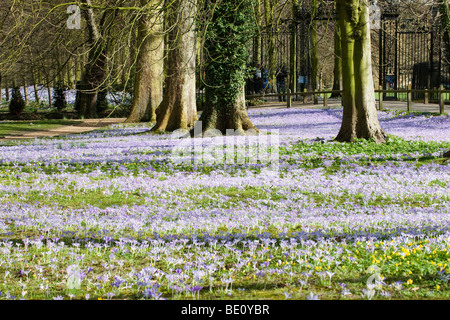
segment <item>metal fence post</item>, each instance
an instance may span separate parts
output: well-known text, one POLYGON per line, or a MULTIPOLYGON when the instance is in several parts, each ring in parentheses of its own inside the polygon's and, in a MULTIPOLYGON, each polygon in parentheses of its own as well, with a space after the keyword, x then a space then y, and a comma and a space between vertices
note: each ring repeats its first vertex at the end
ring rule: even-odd
POLYGON ((407 111, 410 112, 411 112, 412 96, 411 89, 411 85, 408 85, 407 94, 407 111))
POLYGON ((383 91, 383 87, 381 84, 379 87, 380 92, 379 93, 379 110, 383 110, 383 94, 382 89, 383 91))
POLYGON ((291 89, 288 89, 287 96, 287 108, 291 108, 292 103, 291 96, 291 89))

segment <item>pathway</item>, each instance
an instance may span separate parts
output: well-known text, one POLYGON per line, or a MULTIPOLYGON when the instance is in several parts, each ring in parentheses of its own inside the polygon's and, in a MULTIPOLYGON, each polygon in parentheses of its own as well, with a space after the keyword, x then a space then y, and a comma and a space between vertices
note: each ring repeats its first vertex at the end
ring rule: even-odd
MULTIPOLYGON (((411 111, 428 112, 432 112, 439 113, 439 105, 430 103, 428 104, 413 102, 411 106, 411 111)), ((407 111, 407 105, 405 101, 395 101, 383 100, 383 108, 386 109, 407 111)), ((266 103, 256 106, 250 106, 249 109, 277 108, 283 109, 287 107, 286 102, 280 102, 273 100, 267 99, 266 103)), ((323 99, 319 98, 318 104, 314 105, 314 103, 309 100, 304 105, 303 101, 292 101, 292 108, 308 109, 311 108, 323 108, 323 99)), ((328 107, 334 107, 341 106, 341 99, 328 99, 328 107)), ((450 105, 445 105, 444 112, 448 114, 450 113, 450 105)), ((376 101, 378 108, 378 100, 377 103, 376 101)))
POLYGON ((127 118, 107 118, 105 119, 91 119, 79 120, 79 123, 71 125, 58 127, 53 129, 32 131, 27 131, 22 134, 14 135, 7 135, 0 139, 0 141, 4 141, 20 139, 32 139, 42 137, 51 137, 69 134, 74 134, 87 132, 92 131, 96 129, 118 123, 123 123, 127 118))

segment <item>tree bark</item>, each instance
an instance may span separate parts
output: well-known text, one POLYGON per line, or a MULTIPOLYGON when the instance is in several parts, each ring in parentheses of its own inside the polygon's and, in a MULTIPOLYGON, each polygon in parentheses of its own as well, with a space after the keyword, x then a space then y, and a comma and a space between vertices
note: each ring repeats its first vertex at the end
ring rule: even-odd
POLYGON ((260 1, 253 3, 253 11, 254 13, 257 30, 257 31, 256 35, 254 39, 253 60, 253 67, 256 67, 257 65, 262 63, 261 58, 261 45, 262 39, 261 34, 262 30, 261 25, 261 6, 259 2, 260 1))
POLYGON ((34 88, 35 102, 38 104, 40 104, 40 99, 38 90, 37 86, 36 81, 34 81, 33 88, 34 88))
POLYGON ((342 58, 343 86, 343 95, 342 99, 343 107, 343 118, 340 130, 336 138, 337 141, 353 141, 358 138, 371 139, 378 143, 384 143, 386 140, 386 135, 379 124, 375 102, 374 87, 372 75, 371 52, 368 5, 364 0, 336 0, 341 34, 342 58))
POLYGON ((441 22, 440 20, 442 30, 443 32, 443 38, 447 53, 448 55, 448 50, 450 50, 450 11, 449 7, 448 2, 447 0, 440 0, 440 4, 441 22))
POLYGON ((79 106, 79 115, 88 118, 94 118, 97 116, 96 103, 97 105, 98 92, 104 83, 106 76, 106 68, 107 52, 109 41, 109 32, 116 14, 115 10, 109 10, 105 12, 101 20, 100 25, 97 25, 93 9, 92 9, 90 0, 81 1, 89 6, 82 9, 86 21, 89 33, 89 38, 88 43, 90 47, 88 61, 85 66, 80 85, 79 100, 78 104, 79 106))
POLYGON ((5 97, 8 102, 10 99, 10 95, 9 90, 8 83, 5 78, 5 97))
MULTIPOLYGON (((342 90, 342 61, 341 57, 342 53, 341 46, 341 38, 340 34, 339 25, 338 23, 335 23, 334 36, 334 60, 333 85, 332 90, 342 90)), ((331 98, 341 97, 341 93, 332 93, 331 98)))
POLYGON ((223 107, 219 107, 213 102, 211 98, 214 94, 208 92, 208 86, 206 90, 206 106, 201 116, 200 121, 202 125, 202 133, 215 128, 225 135, 227 129, 231 129, 241 133, 251 129, 257 131, 257 129, 251 121, 247 113, 245 102, 245 97, 244 86, 242 86, 241 92, 233 102, 227 104, 223 107))
POLYGON ((28 94, 28 88, 26 78, 24 78, 24 97, 25 105, 26 107, 29 103, 28 94))
MULTIPOLYGON (((101 40, 101 35, 96 22, 93 8, 89 7, 84 9, 82 11, 86 21, 89 34, 89 38, 88 43, 90 47, 88 61, 85 66, 80 85, 80 91, 78 96, 79 100, 78 104, 79 108, 78 112, 80 116, 87 118, 95 117, 96 111, 96 107, 98 88, 102 81, 104 76, 104 72, 105 58, 103 54, 103 48, 104 44, 101 40)), ((90 0, 83 0, 84 4, 91 5, 90 0)))
POLYGON ((443 35, 442 36, 445 47, 445 58, 448 60, 446 61, 450 60, 450 11, 449 7, 448 2, 447 0, 440 0, 441 26, 442 31, 443 35))
POLYGON ((47 72, 46 78, 47 86, 48 102, 48 108, 51 108, 52 106, 52 94, 51 90, 52 84, 50 78, 50 77, 47 72))
POLYGON ((276 84, 276 72, 275 41, 275 37, 274 12, 274 5, 273 0, 264 0, 264 7, 267 32, 267 36, 268 54, 269 64, 267 68, 269 75, 271 79, 271 85, 270 92, 275 92, 276 84))
MULTIPOLYGON (((134 96, 132 110, 126 122, 156 121, 156 109, 162 101, 163 95, 162 81, 163 77, 164 47, 164 34, 161 8, 162 4, 157 0, 150 3, 158 6, 153 12, 145 14, 141 17, 139 24, 138 37, 138 42, 139 48, 137 60, 136 72, 134 90, 134 96)), ((141 5, 144 7, 148 0, 141 0, 141 5)))
MULTIPOLYGON (((226 134, 227 129, 232 129, 241 132, 251 129, 258 130, 249 118, 246 110, 244 89, 246 72, 245 66, 248 56, 246 50, 246 43, 253 35, 252 21, 245 17, 247 12, 251 15, 250 1, 231 0, 227 1, 219 1, 206 34, 205 49, 208 53, 208 58, 206 66, 206 86, 205 91, 206 103, 199 122, 202 127, 202 134, 211 129, 219 130, 222 134, 226 134), (224 52, 230 53, 225 56, 224 52)), ((193 130, 192 134, 196 134, 201 130, 193 130)))
POLYGON ((72 88, 73 87, 72 78, 71 61, 68 61, 66 65, 66 70, 67 82, 67 86, 68 88, 72 88))
POLYGON ((317 34, 317 22, 315 18, 317 14, 318 8, 317 0, 312 0, 312 15, 310 35, 311 47, 310 53, 311 69, 311 79, 310 83, 313 90, 319 90, 318 79, 318 66, 319 62, 317 34))
MULTIPOLYGON (((292 93, 296 92, 297 90, 296 86, 297 82, 297 27, 296 23, 292 23, 291 35, 290 42, 290 55, 289 78, 289 87, 292 93)), ((298 0, 292 0, 292 17, 295 18, 297 10, 298 0)))
POLYGON ((156 124, 151 131, 173 131, 179 129, 187 129, 193 126, 197 119, 196 96, 195 78, 196 48, 195 25, 196 1, 188 0, 175 0, 168 8, 168 26, 170 29, 168 37, 168 56, 165 83, 165 90, 162 102, 156 110, 156 124))

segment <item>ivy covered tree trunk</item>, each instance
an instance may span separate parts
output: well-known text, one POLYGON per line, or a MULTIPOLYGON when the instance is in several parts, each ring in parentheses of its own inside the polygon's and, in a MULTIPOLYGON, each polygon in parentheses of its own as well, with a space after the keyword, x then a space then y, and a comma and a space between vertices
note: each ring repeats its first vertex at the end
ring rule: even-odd
POLYGON ((192 0, 174 0, 167 9, 167 14, 168 22, 167 26, 170 30, 168 36, 168 52, 165 85, 165 90, 162 102, 156 110, 156 124, 151 131, 173 131, 179 129, 187 129, 193 126, 197 119, 195 74, 196 56, 195 16, 196 12, 196 1, 192 0))
MULTIPOLYGON (((162 13, 162 4, 159 0, 154 0, 149 3, 150 9, 141 18, 139 22, 138 33, 138 43, 139 47, 137 61, 134 89, 134 96, 132 110, 126 122, 133 122, 148 121, 152 122, 156 121, 156 109, 160 104, 163 98, 163 90, 162 86, 164 54, 164 35, 162 13)), ((141 6, 145 7, 147 0, 141 0, 141 6)))
POLYGON ((448 0, 440 0, 441 25, 441 27, 443 34, 443 41, 445 46, 446 58, 448 61, 450 58, 450 11, 448 3, 448 0))
MULTIPOLYGON (((342 53, 341 46, 341 38, 340 34, 339 25, 338 23, 335 24, 334 35, 334 58, 333 85, 332 90, 342 90, 342 62, 341 57, 342 53)), ((342 95, 340 93, 332 93, 331 98, 339 97, 342 95)))
POLYGON ((340 130, 336 138, 337 141, 352 141, 359 138, 372 139, 378 143, 384 143, 386 140, 386 135, 379 124, 375 102, 374 86, 372 75, 370 34, 369 23, 368 2, 361 0, 336 0, 339 25, 341 32, 342 60, 343 88, 343 95, 342 99, 343 107, 343 118, 340 130))
POLYGON ((205 91, 206 99, 205 107, 200 119, 203 133, 210 129, 216 129, 225 134, 227 129, 231 129, 241 132, 256 128, 248 117, 245 104, 244 86, 247 73, 246 64, 248 55, 246 48, 246 42, 254 36, 254 23, 248 18, 252 16, 251 7, 251 0, 217 0, 212 2, 216 6, 212 17, 208 22, 204 47, 207 53, 206 72, 206 87, 205 91))

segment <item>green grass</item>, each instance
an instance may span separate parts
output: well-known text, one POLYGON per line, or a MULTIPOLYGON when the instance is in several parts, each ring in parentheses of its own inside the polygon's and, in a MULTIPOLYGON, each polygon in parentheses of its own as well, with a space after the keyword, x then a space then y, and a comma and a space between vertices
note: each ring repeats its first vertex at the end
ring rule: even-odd
POLYGON ((24 133, 36 131, 55 129, 59 127, 76 124, 79 121, 59 120, 40 120, 36 121, 4 121, 0 122, 0 136, 25 134, 24 133))

